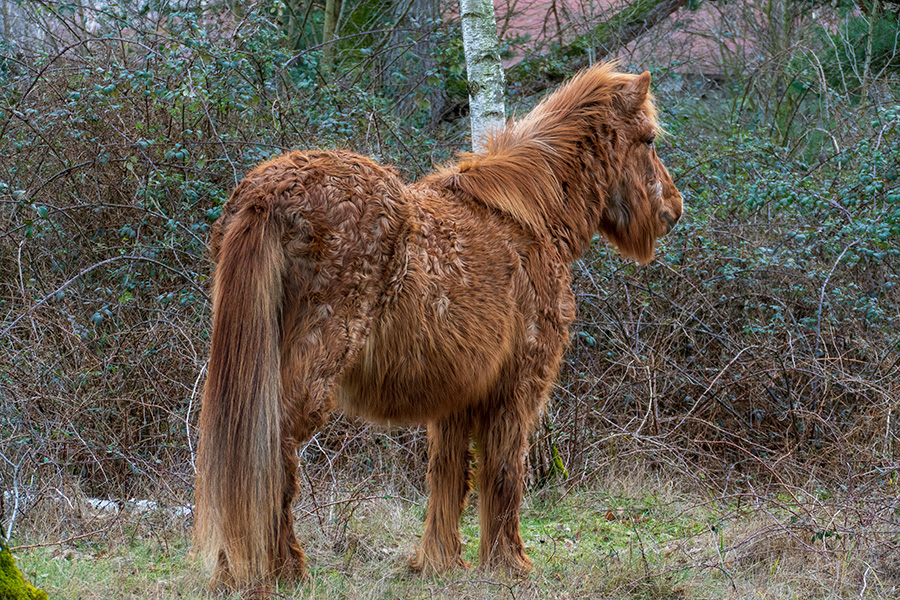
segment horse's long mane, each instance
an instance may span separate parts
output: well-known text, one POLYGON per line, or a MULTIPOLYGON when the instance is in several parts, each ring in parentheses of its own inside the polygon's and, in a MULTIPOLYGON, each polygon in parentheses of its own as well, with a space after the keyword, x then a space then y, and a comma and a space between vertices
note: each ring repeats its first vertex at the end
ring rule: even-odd
POLYGON ((485 205, 507 214, 521 224, 535 231, 550 229, 570 229, 576 237, 589 238, 596 224, 590 217, 583 188, 571 194, 567 193, 569 187, 583 180, 585 170, 598 166, 584 163, 594 155, 609 169, 611 148, 604 149, 599 139, 601 127, 605 136, 616 136, 616 124, 621 122, 621 115, 641 110, 656 130, 657 113, 652 96, 648 94, 641 105, 633 106, 624 91, 636 75, 617 73, 613 62, 584 70, 555 92, 543 99, 533 111, 519 121, 511 119, 503 129, 489 132, 485 152, 461 154, 459 164, 439 170, 433 177, 450 188, 464 191, 485 205), (587 146, 591 146, 595 153, 584 153, 587 146))

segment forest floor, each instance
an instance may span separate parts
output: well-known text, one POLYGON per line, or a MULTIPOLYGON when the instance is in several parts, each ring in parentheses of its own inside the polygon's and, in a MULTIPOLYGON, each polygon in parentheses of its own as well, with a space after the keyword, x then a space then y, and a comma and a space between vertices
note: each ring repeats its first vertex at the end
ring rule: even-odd
MULTIPOLYGON (((612 476, 585 488, 552 487, 528 494, 522 510, 522 534, 536 570, 521 580, 475 568, 432 577, 411 573, 407 566, 422 523, 425 498, 405 499, 387 493, 383 496, 318 498, 318 514, 298 515, 298 533, 308 555, 310 579, 299 585, 281 585, 276 591, 246 593, 242 598, 362 598, 366 599, 487 598, 781 599, 896 598, 900 592, 900 556, 892 549, 897 538, 893 494, 880 501, 870 492, 862 502, 846 493, 840 497, 822 489, 788 489, 764 494, 742 493, 715 497, 692 486, 678 486, 671 477, 638 469, 612 476)), ((162 514, 122 515, 104 520, 99 517, 83 525, 96 533, 67 542, 33 546, 40 534, 32 526, 19 529, 26 539, 14 540, 18 563, 24 574, 53 598, 101 599, 136 598, 146 599, 211 597, 190 550, 190 522, 162 514)), ((473 498, 462 520, 465 559, 477 561, 477 498, 473 498)))

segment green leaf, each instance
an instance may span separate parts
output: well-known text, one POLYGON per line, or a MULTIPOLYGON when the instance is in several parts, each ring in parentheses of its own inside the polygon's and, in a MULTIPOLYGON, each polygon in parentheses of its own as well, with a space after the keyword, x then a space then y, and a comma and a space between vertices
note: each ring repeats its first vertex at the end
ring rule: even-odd
POLYGON ((579 331, 578 336, 590 347, 595 347, 597 344, 596 339, 588 333, 583 331, 579 331))

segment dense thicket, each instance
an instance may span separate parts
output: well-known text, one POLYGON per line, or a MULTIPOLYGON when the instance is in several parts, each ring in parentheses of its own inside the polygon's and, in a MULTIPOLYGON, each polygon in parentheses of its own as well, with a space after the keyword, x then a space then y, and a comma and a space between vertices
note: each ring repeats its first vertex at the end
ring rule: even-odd
MULTIPOLYGON (((291 147, 347 147, 394 165, 412 179, 466 146, 464 65, 453 11, 427 1, 379 3, 344 0, 331 55, 323 54, 324 4, 267 2, 231 8, 218 3, 108 3, 91 10, 59 3, 23 2, 26 30, 0 45, 0 442, 2 485, 28 503, 62 496, 149 497, 180 504, 191 499, 193 438, 209 337, 206 236, 229 191, 251 165, 291 147)), ((601 242, 574 267, 580 312, 569 358, 531 453, 535 482, 564 472, 576 482, 621 459, 670 465, 714 488, 835 479, 848 486, 878 486, 895 477, 900 393, 900 114, 897 23, 892 16, 819 6, 814 21, 800 2, 783 2, 784 11, 745 10, 746 3, 703 3, 704 20, 687 10, 626 48, 620 58, 627 69, 652 68, 667 135, 660 150, 685 196, 687 215, 647 268, 628 264, 601 242), (700 44, 685 58, 687 39, 700 44)), ((418 488, 424 475, 425 437, 420 430, 385 431, 337 418, 304 451, 307 478, 367 475, 375 469, 418 488)), ((567 37, 562 32, 544 49, 546 64, 565 69, 567 37)), ((523 109, 536 100, 519 94, 528 82, 511 82, 507 105, 523 109)), ((579 14, 585 32, 597 24, 579 14)))

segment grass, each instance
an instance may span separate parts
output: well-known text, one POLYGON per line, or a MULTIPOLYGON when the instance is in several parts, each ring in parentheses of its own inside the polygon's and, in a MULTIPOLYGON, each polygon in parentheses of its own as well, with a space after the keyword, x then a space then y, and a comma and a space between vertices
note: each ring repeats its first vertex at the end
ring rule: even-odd
MULTIPOLYGON (((522 534, 536 570, 527 578, 517 579, 475 568, 432 577, 410 573, 406 565, 421 528, 424 498, 411 502, 394 497, 343 503, 340 510, 322 509, 318 517, 298 513, 298 532, 308 554, 310 579, 300 585, 281 585, 277 590, 243 597, 356 599, 505 598, 621 598, 626 599, 737 598, 893 598, 900 592, 900 561, 894 548, 900 531, 893 517, 892 500, 879 504, 870 493, 864 501, 847 496, 838 502, 833 493, 788 490, 764 496, 748 495, 715 498, 695 486, 677 487, 659 472, 613 476, 591 486, 546 488, 529 494, 523 507, 522 534)), ((121 514, 103 525, 105 532, 71 542, 19 549, 15 555, 24 574, 53 598, 104 599, 209 598, 204 581, 190 552, 190 523, 121 514)), ((462 519, 465 559, 475 562, 478 542, 476 497, 462 519)))

